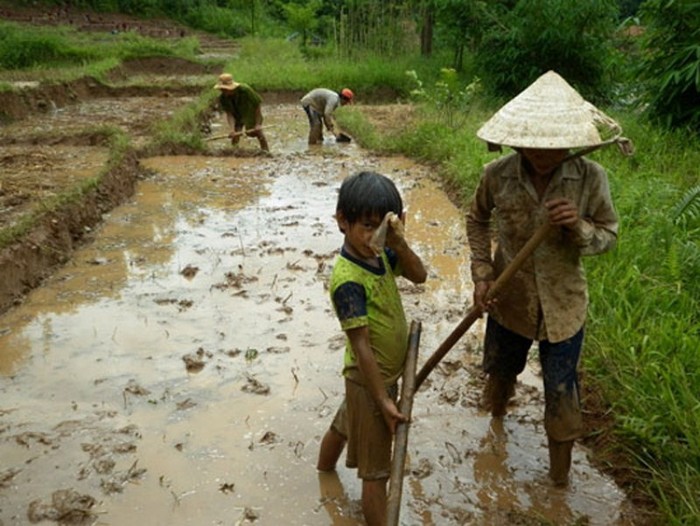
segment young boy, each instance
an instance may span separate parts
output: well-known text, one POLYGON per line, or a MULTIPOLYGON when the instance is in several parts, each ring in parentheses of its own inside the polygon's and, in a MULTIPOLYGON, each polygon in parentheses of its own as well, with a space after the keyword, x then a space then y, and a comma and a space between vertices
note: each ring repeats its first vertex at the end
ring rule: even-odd
POLYGON ((261 108, 262 98, 253 88, 246 84, 235 82, 230 74, 224 73, 219 76, 219 81, 214 87, 220 91, 219 103, 226 116, 227 123, 231 129, 231 137, 232 145, 238 145, 245 125, 245 134, 250 137, 256 137, 262 150, 269 151, 267 139, 261 127, 263 120, 261 108))
POLYGON ((533 341, 537 341, 543 374, 545 398, 545 421, 550 461, 549 475, 556 485, 567 485, 573 444, 582 432, 577 368, 582 346, 587 306, 587 285, 581 258, 610 250, 616 243, 618 222, 610 194, 606 172, 600 165, 581 156, 582 152, 616 142, 624 146, 619 125, 581 97, 563 78, 550 71, 498 111, 476 134, 491 145, 506 145, 516 151, 487 164, 467 216, 468 239, 471 251, 471 273, 475 285, 474 304, 489 312, 484 345, 483 369, 488 375, 484 401, 494 417, 502 417, 513 394, 517 376, 524 370, 528 353, 533 341), (494 281, 543 222, 551 225, 549 234, 509 281, 494 301, 486 302, 486 295, 494 281), (496 250, 492 255, 492 222, 497 226, 496 250), (599 132, 604 130, 614 137, 603 141, 599 132), (574 148, 585 149, 572 154, 574 148))
POLYGON ((345 398, 321 444, 317 466, 320 471, 332 471, 347 442, 346 466, 358 469, 358 477, 362 479, 362 508, 368 526, 384 526, 386 519, 386 483, 390 475, 392 442, 397 423, 407 420, 396 408, 397 382, 403 371, 408 341, 408 328, 395 277, 400 275, 415 283, 424 283, 426 271, 421 260, 408 245, 404 237, 404 219, 402 199, 393 182, 385 176, 372 172, 361 172, 347 178, 342 183, 337 201, 336 219, 340 230, 344 235, 344 243, 333 269, 330 284, 331 299, 342 328, 347 336, 344 360, 345 398), (384 218, 387 222, 386 247, 377 250, 372 239, 384 218))

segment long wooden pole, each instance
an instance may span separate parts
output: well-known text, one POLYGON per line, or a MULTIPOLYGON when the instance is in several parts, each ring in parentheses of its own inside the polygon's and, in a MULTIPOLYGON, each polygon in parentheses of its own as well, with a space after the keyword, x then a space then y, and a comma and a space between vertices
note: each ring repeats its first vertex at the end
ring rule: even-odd
POLYGON ((228 138, 233 138, 233 137, 242 135, 259 130, 270 128, 276 125, 265 125, 267 126, 262 126, 258 128, 247 129, 232 133, 223 134, 209 137, 204 139, 206 142, 228 138))
POLYGON ((408 440, 408 435, 414 395, 416 390, 415 384, 418 352, 421 330, 421 322, 413 320, 411 324, 407 356, 403 375, 401 395, 399 405, 399 411, 409 419, 405 422, 399 423, 397 427, 396 432, 390 477, 390 484, 387 502, 387 526, 398 526, 406 455, 408 440))
MULTIPOLYGON (((420 387, 429 374, 474 322, 482 316, 482 311, 477 305, 473 305, 465 317, 429 358, 418 373, 416 379, 416 390, 420 387)), ((493 299, 503 287, 547 236, 550 231, 550 223, 544 223, 520 250, 515 257, 498 277, 487 294, 487 300, 493 299)))

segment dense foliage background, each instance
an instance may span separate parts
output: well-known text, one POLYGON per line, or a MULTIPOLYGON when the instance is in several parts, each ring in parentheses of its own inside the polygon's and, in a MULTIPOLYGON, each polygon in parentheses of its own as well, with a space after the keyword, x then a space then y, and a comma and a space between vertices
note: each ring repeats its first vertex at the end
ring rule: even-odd
MULTIPOLYGON (((688 127, 696 133, 700 128, 700 2, 696 0, 588 0, 577 2, 562 0, 369 0, 44 0, 42 4, 64 8, 126 13, 146 17, 165 16, 199 29, 232 37, 252 36, 283 37, 298 42, 306 57, 358 57, 370 52, 388 56, 413 54, 445 56, 447 64, 468 78, 478 76, 493 95, 506 97, 514 95, 547 70, 555 69, 593 101, 622 101, 645 108, 651 118, 670 127, 688 127)), ((0 65, 25 67, 45 43, 33 41, 24 42, 21 50, 13 46, 12 34, 0 36, 0 65)), ((62 60, 80 56, 73 50, 65 49, 55 58, 62 60)), ((37 5, 36 0, 17 0, 16 5, 37 5)))

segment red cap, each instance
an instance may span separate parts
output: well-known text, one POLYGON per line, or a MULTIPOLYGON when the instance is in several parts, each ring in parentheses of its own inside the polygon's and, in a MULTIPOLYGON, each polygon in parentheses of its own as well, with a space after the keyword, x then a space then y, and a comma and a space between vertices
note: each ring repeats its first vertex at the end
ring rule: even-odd
POLYGON ((345 88, 341 90, 340 95, 345 99, 349 101, 352 101, 354 97, 354 93, 349 89, 345 88))

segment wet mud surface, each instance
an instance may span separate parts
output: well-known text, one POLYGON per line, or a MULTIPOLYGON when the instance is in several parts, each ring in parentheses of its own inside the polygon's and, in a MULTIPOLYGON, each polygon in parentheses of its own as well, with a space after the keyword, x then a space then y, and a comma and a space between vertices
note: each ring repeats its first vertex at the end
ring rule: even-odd
MULTIPOLYGON (((315 466, 319 443, 342 396, 342 334, 332 312, 325 284, 342 239, 332 217, 341 178, 362 169, 377 170, 395 179, 408 205, 407 235, 429 267, 429 279, 423 287, 400 282, 408 318, 422 321, 419 367, 461 320, 471 296, 463 217, 427 169, 400 157, 378 157, 353 144, 306 147, 306 117, 297 105, 274 101, 264 109, 272 155, 257 155, 255 139, 242 139, 241 146, 250 156, 215 155, 229 147, 220 141, 211 141, 212 155, 140 158, 140 167, 150 175, 138 183, 133 198, 108 212, 71 259, 17 306, 0 316, 0 525, 40 523, 122 525, 138 523, 160 525, 243 524, 362 525, 359 480, 341 464, 334 474, 317 474, 315 466)), ((483 382, 478 370, 482 321, 475 324, 415 395, 400 523, 446 525, 637 524, 622 489, 591 465, 584 447, 575 446, 572 485, 562 490, 547 482, 547 453, 543 424, 541 382, 535 363, 520 379, 514 403, 504 420, 493 420, 477 406, 483 382)), ((105 146, 57 144, 40 150, 22 141, 2 150, 0 162, 3 190, 38 180, 48 196, 66 173, 75 181, 104 168, 105 146)), ((158 103, 127 97, 80 100, 43 116, 52 135, 80 133, 92 118, 112 122, 130 132, 135 143, 147 139, 148 116, 141 109, 158 103)), ((35 133, 37 122, 31 117, 2 128, 16 136, 35 133)), ((3 222, 11 222, 39 198, 14 205, 5 204, 3 222)), ((401 118, 403 109, 388 105, 375 108, 385 118, 401 118)), ((212 136, 221 132, 222 119, 212 122, 212 136)))

